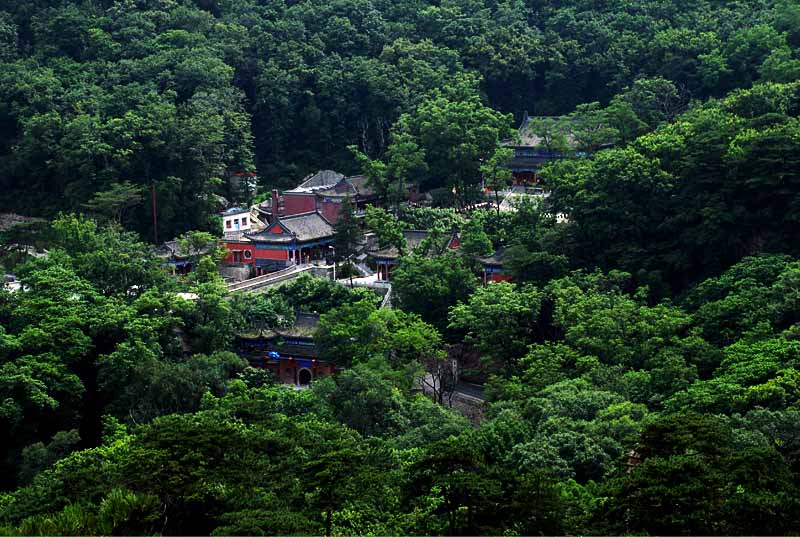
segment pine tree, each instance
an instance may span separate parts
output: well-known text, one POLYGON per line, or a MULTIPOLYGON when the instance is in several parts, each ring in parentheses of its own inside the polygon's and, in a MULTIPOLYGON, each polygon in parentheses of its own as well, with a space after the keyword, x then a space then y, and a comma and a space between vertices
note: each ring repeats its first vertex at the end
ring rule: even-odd
POLYGON ((351 282, 352 286, 352 274, 353 270, 352 261, 357 252, 361 234, 358 224, 355 217, 355 211, 350 197, 346 197, 343 201, 338 219, 334 226, 334 234, 335 262, 347 261, 351 282))

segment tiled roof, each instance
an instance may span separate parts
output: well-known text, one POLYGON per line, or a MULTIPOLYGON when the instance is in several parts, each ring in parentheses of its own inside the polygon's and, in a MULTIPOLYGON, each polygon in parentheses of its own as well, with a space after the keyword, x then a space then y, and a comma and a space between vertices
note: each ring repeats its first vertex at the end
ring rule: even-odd
POLYGON ((248 232, 242 231, 233 231, 229 232, 225 232, 223 236, 224 239, 230 241, 246 241, 247 239, 244 235, 248 232))
POLYGON ((45 219, 24 216, 13 213, 2 213, 0 216, 0 231, 6 231, 17 225, 38 222, 45 222, 45 219))
POLYGON ((344 178, 343 174, 330 170, 321 170, 314 174, 307 176, 296 188, 289 191, 290 192, 312 191, 321 188, 333 186, 344 178))
POLYGON ((505 254, 505 250, 502 248, 496 251, 495 253, 490 256, 476 258, 481 264, 486 265, 501 266, 504 264, 505 254))
POLYGON ((255 342, 255 346, 248 345, 257 355, 270 351, 277 351, 283 356, 318 358, 319 354, 318 348, 313 342, 313 335, 317 327, 320 316, 316 314, 297 313, 294 326, 286 328, 277 328, 258 333, 254 332, 239 334, 240 341, 248 341, 255 342))
POLYGON ((247 213, 250 211, 248 208, 238 207, 234 207, 226 210, 221 213, 224 216, 229 216, 238 214, 247 213))
POLYGON ((264 339, 271 339, 280 336, 292 339, 308 339, 313 338, 313 335, 316 330, 319 323, 320 314, 297 312, 295 322, 291 327, 279 328, 274 328, 260 332, 253 331, 240 333, 239 336, 249 339, 263 338, 264 339))
POLYGON ((320 316, 316 314, 302 313, 297 313, 295 322, 293 326, 289 328, 282 328, 274 330, 280 335, 289 338, 311 338, 316 330, 319 322, 320 316))
POLYGON ((256 233, 249 233, 245 236, 253 241, 260 242, 285 243, 295 241, 304 242, 323 239, 332 237, 334 233, 333 228, 329 222, 317 212, 308 213, 278 218, 275 223, 279 223, 290 233, 286 234, 270 233, 269 229, 256 233))
POLYGON ((355 190, 358 195, 364 197, 370 197, 375 195, 375 191, 373 187, 369 182, 368 177, 361 175, 349 177, 348 176, 347 180, 352 186, 355 190))
MULTIPOLYGON (((430 232, 421 230, 404 230, 403 234, 406 240, 408 252, 413 252, 418 249, 424 240, 428 238, 430 232)), ((396 247, 392 246, 384 249, 373 249, 368 253, 373 257, 391 259, 399 258, 399 252, 396 247)), ((449 248, 453 239, 452 235, 448 242, 447 247, 449 248)))
MULTIPOLYGON (((526 147, 538 147, 542 145, 542 139, 536 134, 531 131, 531 122, 539 120, 551 120, 556 123, 570 121, 558 116, 528 116, 527 111, 518 130, 520 139, 519 143, 512 141, 507 141, 503 144, 507 146, 526 147)), ((574 137, 567 131, 567 142, 574 147, 575 143, 574 137)))
POLYGON ((334 185, 314 191, 319 196, 338 197, 345 196, 351 196, 370 197, 374 195, 374 189, 367 185, 368 181, 364 175, 350 177, 344 178, 334 185))
POLYGON ((188 253, 180 251, 180 246, 177 240, 165 241, 158 249, 158 255, 162 257, 167 256, 182 259, 194 256, 208 254, 214 245, 213 241, 207 246, 198 250, 192 247, 188 253))

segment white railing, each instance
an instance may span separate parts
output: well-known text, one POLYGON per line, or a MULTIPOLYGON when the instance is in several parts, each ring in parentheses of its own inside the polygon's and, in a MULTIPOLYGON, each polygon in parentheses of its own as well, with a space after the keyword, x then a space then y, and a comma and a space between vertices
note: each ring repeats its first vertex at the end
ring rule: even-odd
POLYGON ((282 270, 253 278, 240 282, 228 285, 228 291, 232 293, 237 292, 250 292, 261 288, 266 287, 294 278, 300 274, 314 269, 316 265, 295 265, 282 270))

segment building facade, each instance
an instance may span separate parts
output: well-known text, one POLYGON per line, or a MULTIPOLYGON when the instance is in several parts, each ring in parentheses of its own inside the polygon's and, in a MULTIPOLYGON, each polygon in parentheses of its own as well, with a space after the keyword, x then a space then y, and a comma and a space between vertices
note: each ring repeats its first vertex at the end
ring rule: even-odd
POLYGON ((319 320, 319 315, 298 313, 294 325, 290 328, 272 330, 264 334, 252 335, 240 335, 237 341, 238 352, 249 361, 252 366, 270 371, 278 383, 299 386, 306 386, 316 380, 335 374, 338 370, 334 363, 320 358, 318 349, 312 337, 319 320))
POLYGON ((504 146, 513 148, 514 156, 509 163, 514 179, 515 184, 520 185, 539 184, 538 172, 547 163, 564 158, 565 154, 561 151, 548 148, 541 136, 533 131, 533 124, 537 121, 551 122, 554 131, 561 130, 561 135, 568 146, 574 146, 574 140, 566 130, 567 120, 557 117, 530 117, 526 110, 518 130, 518 140, 504 142, 504 146))
MULTIPOLYGON (((393 246, 389 248, 382 248, 373 247, 368 249, 368 255, 372 259, 376 266, 376 272, 378 281, 391 281, 391 276, 401 256, 397 248, 393 246)), ((405 240, 407 249, 407 253, 419 253, 426 240, 430 238, 430 232, 422 230, 404 230, 403 233, 405 240)), ((454 230, 449 236, 445 237, 440 246, 441 251, 455 250, 460 247, 460 238, 454 230)), ((431 245, 431 251, 425 252, 428 255, 434 255, 441 252, 432 251, 437 250, 436 245, 431 245)))
POLYGON ((325 259, 331 255, 329 246, 333 243, 334 231, 332 226, 318 211, 284 217, 278 217, 262 231, 253 233, 241 232, 237 234, 226 234, 223 241, 229 253, 224 262, 230 264, 248 264, 252 266, 252 270, 255 275, 261 275, 295 265, 304 264, 325 259))
POLYGON ((367 204, 377 202, 378 198, 371 187, 367 185, 367 179, 363 176, 348 177, 330 170, 324 170, 308 177, 299 186, 281 193, 274 189, 270 199, 255 207, 262 216, 263 220, 270 223, 276 218, 280 218, 317 211, 329 222, 335 224, 338 220, 345 197, 350 199, 357 214, 363 214, 367 204))
POLYGON ((242 231, 252 231, 254 222, 251 222, 251 216, 250 209, 242 208, 231 208, 221 214, 223 225, 223 233, 230 233, 242 231))

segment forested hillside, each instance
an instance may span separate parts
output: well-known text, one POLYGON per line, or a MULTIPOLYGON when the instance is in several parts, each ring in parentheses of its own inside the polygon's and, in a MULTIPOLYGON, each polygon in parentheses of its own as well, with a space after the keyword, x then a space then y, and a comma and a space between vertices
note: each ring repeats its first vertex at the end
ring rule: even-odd
MULTIPOLYGON (((800 9, 797 0, 743 2, 663 0, 573 1, 195 0, 4 0, 0 13, 0 209, 45 218, 0 230, 1 265, 20 279, 16 289, 0 287, 0 535, 775 535, 800 533, 800 9), (219 197, 246 203, 253 195, 230 175, 257 171, 260 190, 288 186, 320 167, 365 174, 378 199, 356 219, 351 204, 333 230, 340 281, 302 276, 254 294, 233 293, 220 276, 219 197), (510 180, 505 140, 525 113, 563 116, 572 143, 539 172, 537 190, 502 209, 497 194, 510 180), (318 316, 312 343, 337 370, 301 389, 284 386, 240 341, 293 327, 301 316, 318 316), (342 276, 364 233, 371 232, 378 249, 397 251, 388 300, 342 276), (157 200, 160 238, 176 237, 193 269, 178 275, 152 243, 152 193, 157 200), (465 416, 450 407, 459 376, 481 384, 470 396, 479 412, 465 416), (405 202, 410 183, 435 193, 429 207, 405 202), (490 263, 501 264, 503 281, 487 282, 490 263), (411 248, 407 232, 426 237, 411 248)), ((533 127, 548 145, 561 136, 553 119, 536 119, 533 127)))
POLYGON ((693 99, 704 100, 759 81, 791 81, 800 74, 800 10, 792 0, 746 2, 658 0, 604 1, 447 0, 443 2, 364 0, 301 1, 211 0, 163 0, 85 1, 7 0, 0 8, 0 204, 4 208, 50 216, 58 211, 103 207, 110 200, 126 200, 124 214, 113 215, 152 238, 150 188, 158 197, 161 235, 168 238, 189 229, 212 228, 210 216, 219 208, 213 194, 237 198, 225 182, 226 173, 258 171, 262 185, 291 185, 308 172, 327 167, 351 173, 357 165, 347 147, 354 144, 372 158, 383 156, 392 138, 392 129, 402 114, 414 116, 425 102, 437 95, 458 103, 477 95, 491 108, 520 118, 524 111, 540 115, 568 114, 585 102, 608 105, 617 94, 635 104, 655 90, 660 102, 643 122, 670 120, 693 99), (656 90, 662 78, 672 83, 674 91, 656 90))

